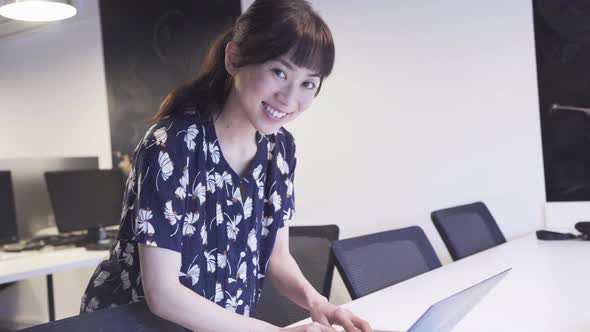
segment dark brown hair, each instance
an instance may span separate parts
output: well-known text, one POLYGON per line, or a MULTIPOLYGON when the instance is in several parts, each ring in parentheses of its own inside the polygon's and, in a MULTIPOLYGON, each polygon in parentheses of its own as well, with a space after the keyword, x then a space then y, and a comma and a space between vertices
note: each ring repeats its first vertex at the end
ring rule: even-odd
POLYGON ((211 46, 196 78, 175 89, 163 99, 158 112, 151 121, 156 122, 180 110, 179 106, 188 102, 194 104, 201 115, 210 116, 222 111, 232 87, 232 79, 225 67, 225 47, 230 40, 237 44, 239 53, 233 65, 237 67, 253 64, 259 64, 289 53, 291 61, 296 65, 317 72, 320 76, 320 83, 316 92, 316 97, 319 92, 324 78, 332 72, 335 56, 335 50, 331 32, 321 17, 313 10, 306 0, 256 0, 236 21, 234 26, 219 36, 211 46))

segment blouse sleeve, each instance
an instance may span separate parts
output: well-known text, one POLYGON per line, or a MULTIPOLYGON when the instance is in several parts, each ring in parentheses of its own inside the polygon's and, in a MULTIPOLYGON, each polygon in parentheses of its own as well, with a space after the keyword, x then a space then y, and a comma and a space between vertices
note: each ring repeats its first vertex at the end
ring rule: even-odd
POLYGON ((293 220, 295 211, 295 202, 294 179, 296 164, 296 154, 295 156, 296 149, 295 142, 292 134, 285 130, 284 129, 285 138, 284 142, 285 148, 285 157, 284 164, 288 166, 287 168, 279 166, 279 169, 285 170, 283 177, 281 179, 283 190, 281 190, 281 218, 279 219, 280 223, 279 228, 289 225, 293 220))
POLYGON ((156 124, 149 130, 136 153, 135 164, 137 175, 137 194, 134 206, 134 240, 138 243, 182 252, 182 227, 185 211, 186 193, 188 181, 188 160, 182 148, 182 140, 177 137, 172 121, 156 124))

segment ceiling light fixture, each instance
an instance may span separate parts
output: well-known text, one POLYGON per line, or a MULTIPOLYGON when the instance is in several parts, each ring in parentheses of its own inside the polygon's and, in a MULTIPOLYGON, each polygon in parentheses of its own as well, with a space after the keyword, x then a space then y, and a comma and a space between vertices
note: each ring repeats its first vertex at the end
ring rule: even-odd
POLYGON ((76 9, 69 0, 0 0, 0 15, 12 19, 17 20, 37 22, 44 22, 62 20, 69 18, 77 14, 77 10, 76 9))

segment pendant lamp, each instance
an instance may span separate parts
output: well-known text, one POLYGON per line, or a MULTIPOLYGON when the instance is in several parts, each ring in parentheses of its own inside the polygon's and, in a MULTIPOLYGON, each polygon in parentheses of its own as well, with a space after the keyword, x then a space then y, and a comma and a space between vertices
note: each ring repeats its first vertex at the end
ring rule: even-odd
POLYGON ((10 19, 35 22, 47 22, 67 19, 77 14, 77 10, 70 0, 0 0, 0 15, 10 19))

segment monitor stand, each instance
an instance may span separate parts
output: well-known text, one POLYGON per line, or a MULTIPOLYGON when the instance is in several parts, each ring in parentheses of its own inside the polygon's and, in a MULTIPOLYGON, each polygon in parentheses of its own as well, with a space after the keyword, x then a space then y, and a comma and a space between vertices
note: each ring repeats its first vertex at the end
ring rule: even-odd
POLYGON ((114 239, 108 237, 108 233, 106 231, 103 227, 94 227, 88 229, 86 238, 83 245, 87 250, 109 250, 114 242, 114 239))

